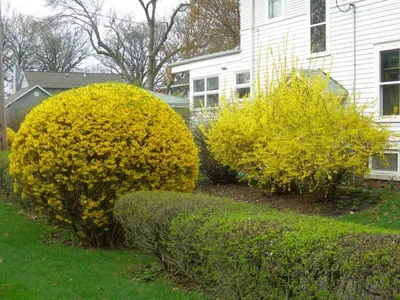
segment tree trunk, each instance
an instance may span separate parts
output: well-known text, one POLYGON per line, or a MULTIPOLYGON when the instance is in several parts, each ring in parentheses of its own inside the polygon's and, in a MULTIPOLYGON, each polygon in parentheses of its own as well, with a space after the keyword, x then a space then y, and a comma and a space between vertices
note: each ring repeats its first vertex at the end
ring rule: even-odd
POLYGON ((155 56, 154 52, 155 36, 155 22, 154 18, 148 20, 149 32, 149 39, 148 56, 148 60, 147 81, 147 88, 152 91, 154 88, 155 74, 155 56))

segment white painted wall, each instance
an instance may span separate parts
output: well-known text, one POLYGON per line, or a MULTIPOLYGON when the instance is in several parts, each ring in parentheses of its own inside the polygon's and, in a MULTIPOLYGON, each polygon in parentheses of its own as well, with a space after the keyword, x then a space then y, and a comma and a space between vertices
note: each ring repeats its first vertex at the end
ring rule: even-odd
MULTIPOLYGON (((360 95, 357 99, 358 103, 368 105, 367 113, 373 113, 379 122, 386 123, 394 131, 400 133, 400 116, 380 118, 379 97, 379 92, 377 79, 379 62, 378 58, 379 50, 389 47, 400 47, 400 0, 338 0, 342 8, 353 2, 356 7, 356 64, 355 71, 356 79, 355 92, 360 95)), ((309 29, 309 0, 285 0, 284 17, 276 21, 267 19, 267 0, 255 0, 255 50, 256 70, 260 71, 261 76, 271 63, 271 58, 266 62, 266 54, 271 46, 276 53, 278 48, 283 49, 285 36, 287 39, 287 50, 293 50, 303 66, 308 66, 310 62, 309 29)), ((324 61, 327 67, 332 63, 331 76, 342 85, 351 93, 353 92, 353 9, 344 14, 336 6, 336 0, 329 0, 328 21, 328 52, 323 56, 315 59, 316 67, 321 68, 324 61)), ((227 57, 223 62, 221 58, 210 61, 203 61, 185 66, 192 78, 216 75, 220 75, 220 89, 231 91, 235 86, 235 72, 250 69, 250 32, 251 28, 250 7, 251 0, 241 0, 241 53, 231 57, 227 57), (225 72, 220 68, 226 67, 225 72)), ((376 178, 388 178, 394 175, 396 180, 400 180, 400 173, 374 172, 376 178)))
POLYGON ((236 81, 236 74, 245 71, 249 71, 249 59, 243 57, 243 51, 240 53, 199 61, 177 66, 172 66, 172 72, 177 73, 190 70, 190 89, 189 93, 192 103, 193 85, 193 80, 211 77, 219 77, 219 95, 230 97, 234 92, 236 81))

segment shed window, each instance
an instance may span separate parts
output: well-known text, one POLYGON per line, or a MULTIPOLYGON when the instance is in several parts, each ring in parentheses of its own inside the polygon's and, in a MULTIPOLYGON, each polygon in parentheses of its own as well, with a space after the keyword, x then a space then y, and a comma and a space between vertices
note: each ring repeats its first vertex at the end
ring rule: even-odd
POLYGON ((281 17, 283 16, 283 6, 284 0, 268 0, 268 19, 271 19, 281 17))
POLYGON ((241 72, 236 74, 236 94, 238 95, 239 99, 241 99, 250 94, 250 72, 248 71, 244 72, 241 72))
POLYGON ((393 49, 392 50, 380 51, 380 79, 379 81, 380 91, 381 109, 382 115, 399 115, 400 99, 400 49, 393 49))
POLYGON ((205 88, 204 79, 200 79, 202 80, 194 80, 194 92, 204 92, 205 88))
POLYGON ((310 42, 311 52, 314 53, 323 52, 327 50, 327 11, 326 0, 310 0, 310 42))
POLYGON ((396 153, 385 153, 384 155, 387 160, 387 164, 385 164, 379 156, 375 155, 372 159, 372 170, 383 171, 390 171, 397 172, 398 170, 398 154, 396 153))
POLYGON ((214 107, 218 106, 219 102, 219 77, 210 77, 208 78, 197 79, 193 81, 193 108, 214 107))
POLYGON ((237 85, 244 84, 249 84, 250 82, 250 72, 244 72, 236 74, 236 83, 237 85))

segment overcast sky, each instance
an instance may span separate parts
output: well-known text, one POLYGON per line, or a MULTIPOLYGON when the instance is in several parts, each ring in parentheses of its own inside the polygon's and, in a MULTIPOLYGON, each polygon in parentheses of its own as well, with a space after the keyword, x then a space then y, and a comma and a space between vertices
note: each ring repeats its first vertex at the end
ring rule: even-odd
MULTIPOLYGON (((105 0, 105 11, 107 11, 111 8, 122 14, 133 13, 138 20, 144 20, 144 14, 138 0, 105 0)), ((24 14, 30 14, 39 17, 45 14, 49 14, 52 12, 44 6, 45 0, 9 0, 12 8, 24 14)), ((161 0, 159 5, 158 10, 162 15, 169 15, 169 13, 173 7, 183 1, 175 0, 161 0)), ((3 2, 7 2, 7 0, 3 0, 3 2)))

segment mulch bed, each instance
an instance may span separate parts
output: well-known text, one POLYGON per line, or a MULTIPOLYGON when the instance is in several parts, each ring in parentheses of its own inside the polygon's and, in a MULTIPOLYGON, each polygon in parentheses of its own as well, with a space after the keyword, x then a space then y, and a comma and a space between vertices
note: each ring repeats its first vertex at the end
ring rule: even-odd
MULTIPOLYGON (((205 180, 203 181, 197 182, 196 187, 194 192, 206 194, 219 197, 227 197, 239 201, 264 205, 283 211, 293 211, 305 214, 327 216, 338 216, 352 212, 352 206, 350 205, 338 209, 338 203, 334 201, 330 202, 325 202, 317 201, 316 199, 302 195, 292 195, 278 196, 272 195, 267 192, 243 183, 238 184, 214 185, 209 181, 205 180)), ((360 210, 366 209, 369 205, 366 203, 361 205, 360 210)))

